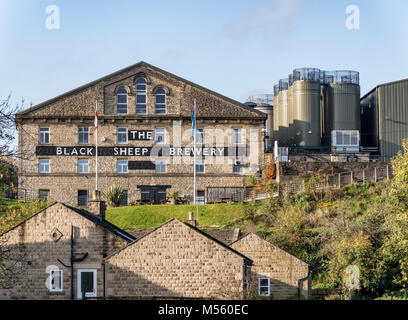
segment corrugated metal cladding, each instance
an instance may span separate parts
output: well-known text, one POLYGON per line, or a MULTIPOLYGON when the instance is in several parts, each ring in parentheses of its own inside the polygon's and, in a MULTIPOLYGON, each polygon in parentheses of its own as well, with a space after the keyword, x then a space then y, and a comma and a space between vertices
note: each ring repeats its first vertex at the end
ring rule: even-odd
POLYGON ((379 150, 381 156, 388 160, 396 154, 401 148, 401 143, 403 139, 408 137, 408 79, 406 79, 401 81, 380 85, 377 90, 378 97, 379 131, 379 150))
POLYGON ((377 88, 368 94, 362 99, 360 104, 361 108, 361 145, 365 147, 377 148, 379 147, 378 130, 378 113, 377 92, 377 88))

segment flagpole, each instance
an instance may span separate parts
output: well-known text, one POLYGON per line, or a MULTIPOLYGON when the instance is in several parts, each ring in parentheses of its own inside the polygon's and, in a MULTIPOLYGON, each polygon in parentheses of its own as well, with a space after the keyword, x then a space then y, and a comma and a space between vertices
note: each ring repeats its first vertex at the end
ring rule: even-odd
POLYGON ((193 151, 194 161, 194 185, 194 204, 196 205, 197 221, 197 225, 199 220, 198 213, 198 206, 196 197, 197 191, 196 192, 197 187, 196 180, 196 99, 194 99, 194 112, 193 110, 194 116, 193 136, 193 147, 194 153, 193 151))
POLYGON ((96 173, 96 192, 98 189, 98 104, 96 100, 96 105, 95 122, 95 141, 96 149, 95 147, 96 157, 96 163, 95 167, 96 173))

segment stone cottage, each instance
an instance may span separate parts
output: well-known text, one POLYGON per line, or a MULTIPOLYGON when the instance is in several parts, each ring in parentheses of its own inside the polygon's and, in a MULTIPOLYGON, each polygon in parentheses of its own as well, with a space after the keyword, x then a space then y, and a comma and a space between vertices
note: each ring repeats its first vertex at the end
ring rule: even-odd
POLYGON ((256 294, 284 299, 295 295, 299 287, 302 297, 307 298, 310 291, 310 283, 303 278, 308 278, 308 265, 258 237, 252 234, 241 237, 239 230, 213 230, 207 233, 199 229, 192 217, 185 223, 173 218, 150 232, 140 233, 136 236, 118 228, 105 220, 105 203, 100 200, 100 193, 96 192, 90 204, 91 212, 78 209, 62 203, 55 203, 14 227, 0 236, 0 250, 6 253, 6 261, 11 268, 0 281, 0 299, 37 299, 154 298, 190 298, 241 299, 247 297, 252 284, 257 285, 256 294))

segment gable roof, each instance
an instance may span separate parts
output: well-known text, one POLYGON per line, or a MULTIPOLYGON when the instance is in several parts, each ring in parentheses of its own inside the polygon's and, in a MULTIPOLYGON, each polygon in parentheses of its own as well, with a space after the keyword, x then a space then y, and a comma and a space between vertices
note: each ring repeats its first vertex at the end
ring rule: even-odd
POLYGON ((294 258, 298 260, 306 265, 310 265, 308 264, 302 260, 291 254, 275 245, 259 236, 251 232, 249 232, 230 244, 230 246, 240 241, 249 236, 251 236, 255 237, 262 242, 263 242, 267 245, 276 249, 284 253, 289 256, 294 258))
POLYGON ((18 113, 16 115, 17 118, 27 115, 32 112, 43 108, 53 103, 66 98, 98 84, 98 83, 131 70, 138 67, 145 67, 150 68, 160 73, 162 73, 172 78, 190 85, 191 86, 202 90, 208 93, 218 97, 227 101, 254 114, 258 114, 259 118, 267 118, 266 114, 258 110, 252 108, 244 104, 201 86, 171 73, 149 64, 141 60, 140 62, 124 68, 112 73, 93 81, 48 100, 33 106, 18 113))
POLYGON ((253 261, 239 252, 229 246, 206 233, 191 225, 187 223, 182 222, 176 218, 172 218, 151 231, 147 232, 139 238, 134 241, 126 246, 113 253, 105 258, 105 260, 106 260, 124 250, 151 234, 165 226, 170 223, 175 221, 191 229, 210 240, 221 246, 231 252, 239 256, 244 259, 244 260, 248 265, 252 265, 253 261))
POLYGON ((374 91, 378 89, 380 87, 382 87, 390 85, 397 84, 403 82, 407 82, 408 80, 408 78, 404 79, 403 79, 390 82, 386 83, 383 83, 378 85, 372 89, 363 96, 360 99, 360 101, 364 99, 370 94, 374 91))
POLYGON ((0 233, 0 237, 24 224, 25 222, 42 213, 51 207, 55 205, 61 205, 71 210, 101 227, 127 241, 127 242, 131 242, 135 240, 135 237, 134 237, 125 231, 108 222, 109 221, 99 219, 97 216, 84 210, 81 210, 59 202, 54 202, 45 208, 36 213, 30 217, 24 220, 18 224, 1 234, 0 233))

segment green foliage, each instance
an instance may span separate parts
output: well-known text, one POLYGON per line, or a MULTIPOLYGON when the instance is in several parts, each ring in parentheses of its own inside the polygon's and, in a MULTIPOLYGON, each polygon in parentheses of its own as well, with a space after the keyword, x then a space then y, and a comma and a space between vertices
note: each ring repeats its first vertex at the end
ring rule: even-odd
POLYGON ((121 202, 124 198, 125 196, 125 192, 123 188, 119 186, 115 185, 113 185, 103 192, 103 196, 104 198, 110 206, 115 207, 119 207, 121 202))
POLYGON ((36 201, 26 202, 15 200, 0 198, 0 211, 1 209, 0 218, 0 234, 1 234, 38 212, 51 204, 51 202, 43 201, 36 201))
POLYGON ((248 178, 248 182, 250 186, 255 186, 257 184, 257 180, 255 175, 249 175, 248 178))
POLYGON ((180 196, 181 192, 179 191, 172 191, 174 192, 170 192, 168 196, 169 198, 173 200, 177 200, 180 196))

